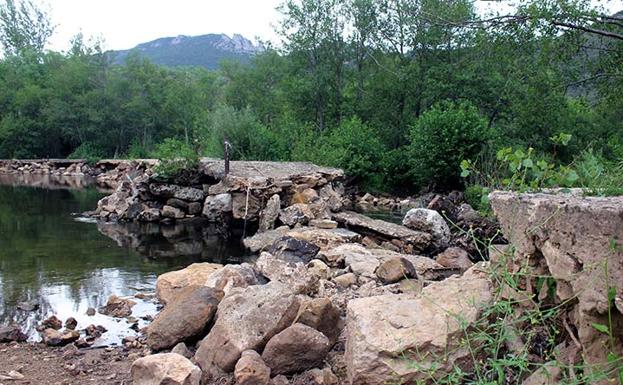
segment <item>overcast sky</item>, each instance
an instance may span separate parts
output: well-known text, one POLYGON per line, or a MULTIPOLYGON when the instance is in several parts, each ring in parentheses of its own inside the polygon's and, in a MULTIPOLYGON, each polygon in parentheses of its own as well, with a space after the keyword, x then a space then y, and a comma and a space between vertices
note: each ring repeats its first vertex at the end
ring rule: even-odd
MULTIPOLYGON (((258 37, 263 40, 278 40, 273 28, 279 19, 279 14, 275 9, 282 0, 98 0, 34 0, 49 10, 57 31, 51 40, 51 48, 55 50, 66 50, 71 37, 81 31, 86 37, 95 36, 103 38, 106 49, 129 49, 140 43, 150 41, 162 37, 182 35, 198 35, 210 33, 240 34, 252 40, 258 37)), ((477 1, 477 5, 482 11, 494 9, 504 9, 510 1, 477 1)), ((594 0, 595 4, 600 4, 611 12, 623 10, 623 0, 594 0)))

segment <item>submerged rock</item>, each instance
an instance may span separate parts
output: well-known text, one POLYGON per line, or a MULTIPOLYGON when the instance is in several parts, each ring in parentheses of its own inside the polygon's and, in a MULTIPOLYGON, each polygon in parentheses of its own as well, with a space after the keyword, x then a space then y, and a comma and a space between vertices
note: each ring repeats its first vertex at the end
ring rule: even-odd
POLYGON ((163 353, 144 357, 137 360, 132 364, 131 371, 132 380, 134 385, 199 385, 201 378, 201 370, 189 360, 179 354, 171 353, 163 353))

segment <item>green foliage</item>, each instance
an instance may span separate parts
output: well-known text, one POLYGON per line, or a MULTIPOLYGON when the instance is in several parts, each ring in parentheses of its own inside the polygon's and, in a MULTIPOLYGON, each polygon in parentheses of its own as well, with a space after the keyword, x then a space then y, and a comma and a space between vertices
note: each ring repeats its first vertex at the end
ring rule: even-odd
POLYGON ((382 189, 382 161, 385 150, 376 132, 356 118, 342 122, 339 126, 323 136, 315 135, 309 135, 299 141, 297 150, 306 154, 305 158, 318 164, 342 168, 354 182, 362 185, 368 189, 382 189))
POLYGON ((157 145, 153 153, 154 157, 160 160, 160 162, 155 170, 161 176, 165 178, 170 178, 174 177, 184 170, 192 170, 197 168, 199 164, 199 157, 194 149, 181 140, 167 138, 161 144, 157 145))
POLYGON ((486 121, 481 116, 473 105, 467 102, 452 102, 446 101, 436 105, 421 115, 412 127, 410 133, 411 142, 408 148, 410 159, 411 172, 417 186, 432 184, 442 187, 456 187, 460 185, 459 170, 459 164, 462 160, 475 158, 482 150, 489 137, 486 121))
POLYGON ((104 154, 94 145, 90 143, 86 142, 78 146, 68 157, 68 159, 85 159, 90 164, 95 164, 99 160, 103 158, 104 154))

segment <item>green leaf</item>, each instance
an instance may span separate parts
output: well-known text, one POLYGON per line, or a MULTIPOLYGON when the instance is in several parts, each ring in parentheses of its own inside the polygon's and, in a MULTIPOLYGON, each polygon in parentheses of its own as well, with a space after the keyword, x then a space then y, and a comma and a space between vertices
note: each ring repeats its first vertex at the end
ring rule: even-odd
POLYGON ((592 327, 596 329, 598 331, 605 334, 610 334, 608 326, 601 324, 595 323, 591 323, 592 327))
POLYGON ((608 296, 607 294, 609 304, 610 304, 615 300, 616 294, 616 288, 612 287, 608 289, 608 296))
POLYGON ((471 173, 469 170, 465 169, 461 172, 460 176, 464 178, 468 177, 471 173))
POLYGON ((529 159, 524 159, 522 163, 525 168, 533 168, 534 165, 532 160, 528 158, 529 159))

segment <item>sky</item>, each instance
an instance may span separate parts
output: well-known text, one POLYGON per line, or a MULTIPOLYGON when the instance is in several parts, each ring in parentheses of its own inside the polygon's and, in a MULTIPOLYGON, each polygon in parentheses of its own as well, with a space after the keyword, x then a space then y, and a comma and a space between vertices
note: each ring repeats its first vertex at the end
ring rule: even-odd
MULTIPOLYGON (((129 49, 141 43, 164 37, 182 35, 199 35, 211 33, 240 34, 252 40, 259 38, 264 41, 279 41, 275 28, 281 14, 275 9, 282 0, 95 0, 35 0, 36 3, 49 10, 52 21, 56 26, 55 33, 51 39, 49 48, 62 51, 68 49, 71 37, 81 31, 85 37, 97 37, 103 39, 105 49, 129 49)), ((510 1, 490 1, 482 0, 476 2, 478 9, 482 12, 501 10, 508 11, 510 1)), ((623 10, 623 0, 592 0, 596 4, 601 4, 611 13, 623 10)))

